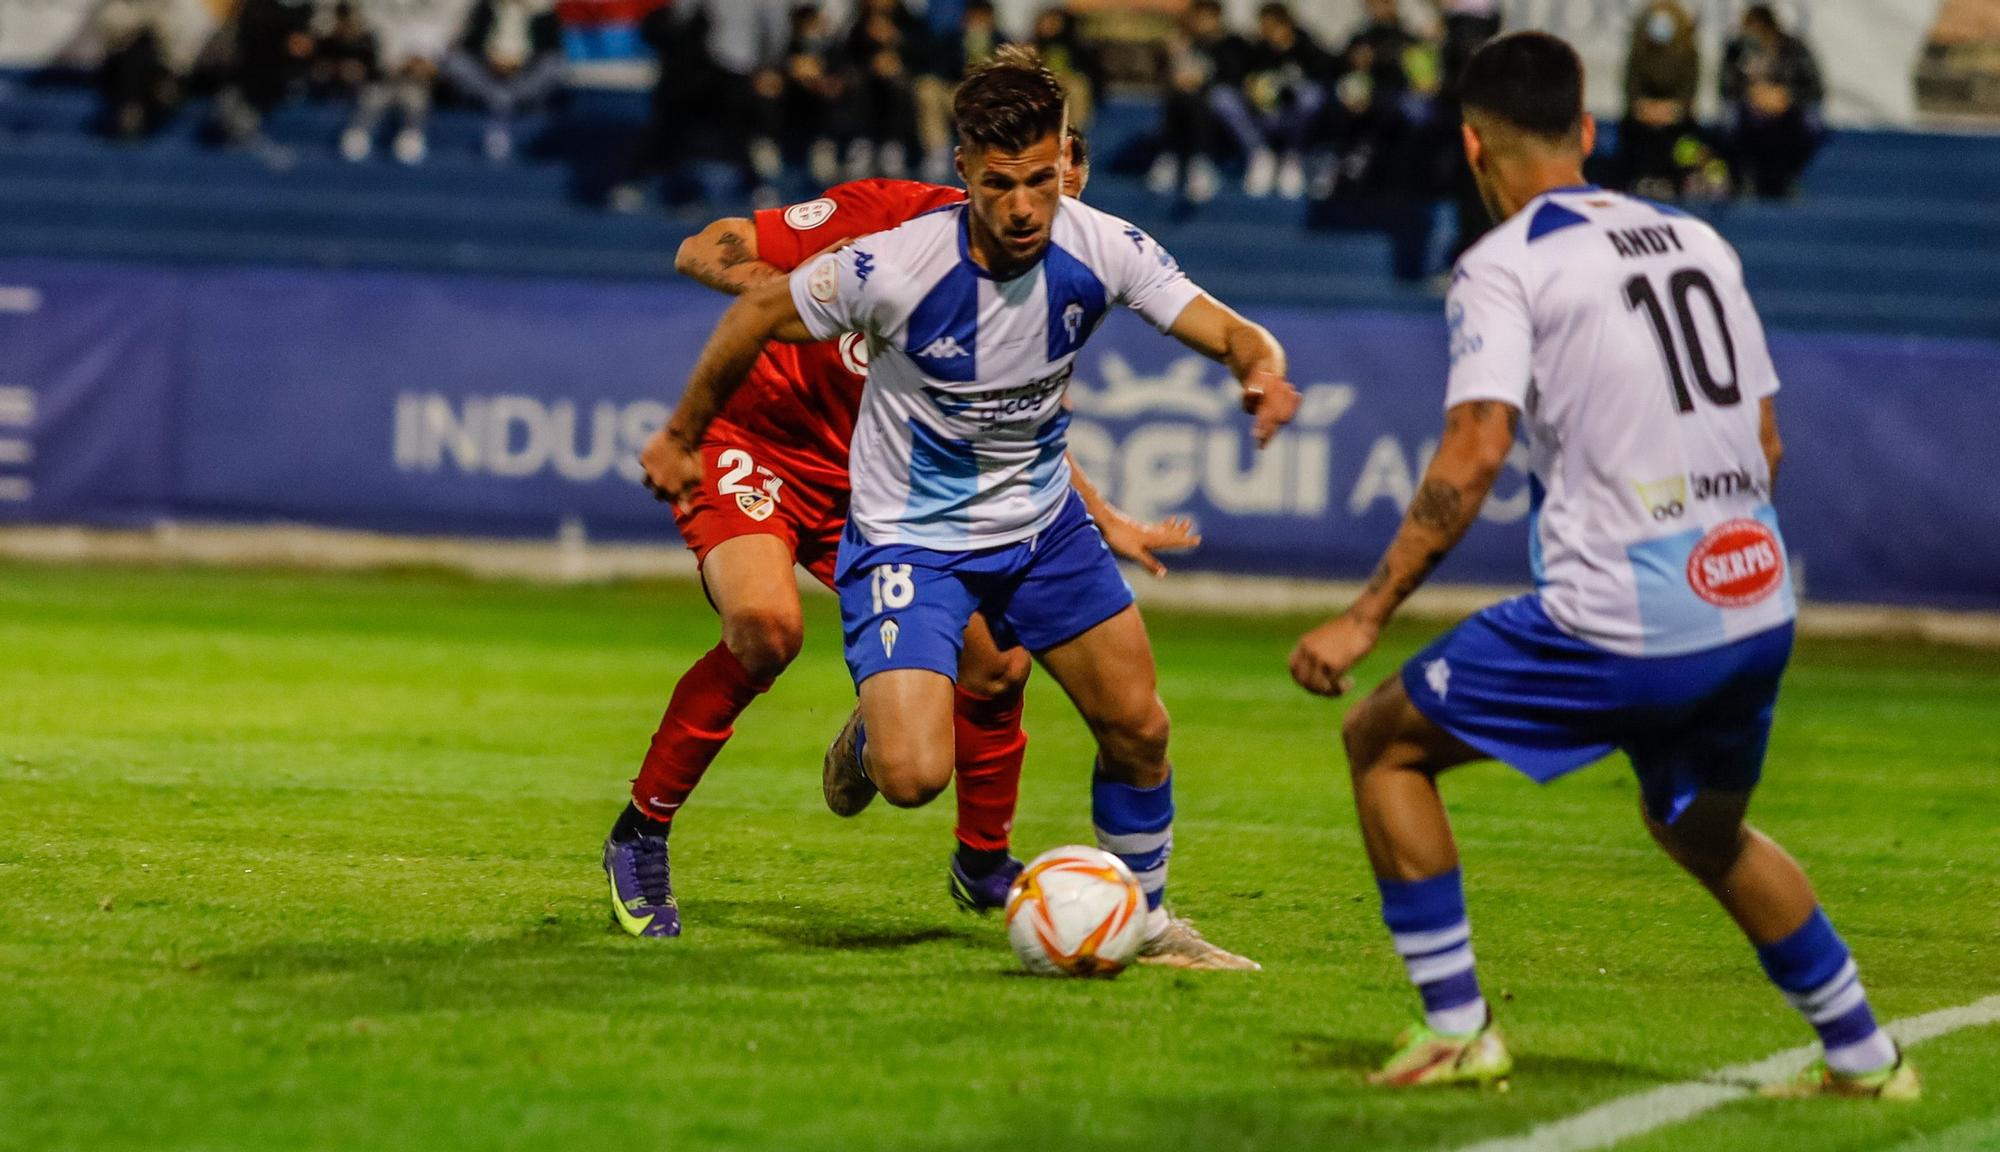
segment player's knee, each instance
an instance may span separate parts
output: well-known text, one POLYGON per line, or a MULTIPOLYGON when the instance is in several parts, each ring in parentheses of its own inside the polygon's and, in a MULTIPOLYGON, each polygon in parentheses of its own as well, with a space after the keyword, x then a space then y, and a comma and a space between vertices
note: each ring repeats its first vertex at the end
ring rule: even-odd
POLYGON ((774 680, 798 655, 803 643, 803 622, 798 611, 783 609, 752 609, 730 614, 724 621, 724 641, 729 650, 756 680, 774 680))
POLYGON ((1163 782, 1168 771, 1167 758, 1171 727, 1170 718, 1163 704, 1154 696, 1147 705, 1135 707, 1125 714, 1109 720, 1098 727, 1100 760, 1107 774, 1139 787, 1151 787, 1163 782))
POLYGON ((962 668, 958 682, 960 689, 971 695, 988 700, 1018 697, 1024 690, 1033 668, 1033 660, 1024 649, 1017 648, 998 653, 998 658, 982 662, 976 667, 962 668))
POLYGON ((871 756, 870 772, 883 799, 893 806, 905 808, 921 807, 931 802, 949 785, 953 768, 951 757, 933 752, 915 750, 879 760, 871 756))
POLYGON ((1656 819, 1651 813, 1642 810, 1642 817, 1654 839, 1672 859, 1703 884, 1712 885, 1722 882, 1735 866, 1748 844, 1748 831, 1740 822, 1727 823, 1687 820, 1671 824, 1656 819))

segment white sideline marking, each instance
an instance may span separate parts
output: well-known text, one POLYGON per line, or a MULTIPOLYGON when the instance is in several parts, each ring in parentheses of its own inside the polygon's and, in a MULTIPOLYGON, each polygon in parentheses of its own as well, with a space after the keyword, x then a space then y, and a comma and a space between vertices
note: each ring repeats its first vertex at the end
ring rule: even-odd
MULTIPOLYGON (((1589 1152, 1690 1119, 1755 1092, 1757 1086, 1797 1074, 1818 1052, 1818 1045, 1808 1045, 1776 1053, 1759 1061, 1722 1068, 1693 1081, 1682 1082, 1614 1099, 1568 1118, 1537 1127, 1524 1135, 1465 1146, 1460 1152, 1589 1152)), ((1902 1045, 1911 1046, 1966 1028, 2000 1022, 2000 994, 1968 1004, 1889 1022, 1884 1029, 1902 1045)))

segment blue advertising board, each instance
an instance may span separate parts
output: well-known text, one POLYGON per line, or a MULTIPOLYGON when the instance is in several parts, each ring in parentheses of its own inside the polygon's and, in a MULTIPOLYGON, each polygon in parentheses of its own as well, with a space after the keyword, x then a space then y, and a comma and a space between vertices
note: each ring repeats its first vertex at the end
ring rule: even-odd
MULTIPOLYGON (((192 269, 0 262, 0 522, 142 523, 158 517, 287 521, 402 532, 533 537, 578 520, 592 537, 672 541, 671 518, 638 486, 637 449, 667 414, 725 300, 688 285, 552 281, 242 268, 192 269)), ((1129 316, 1113 316, 1085 351, 1072 384, 1072 451, 1101 486, 1136 516, 1188 513, 1199 522, 1206 544, 1184 567, 1295 577, 1363 577, 1406 507, 1440 427, 1447 338, 1441 316, 1267 308, 1252 313, 1286 343, 1304 403, 1295 425, 1259 454, 1225 373, 1129 316)), ((1983 483, 2000 417, 2000 344, 1776 332, 1770 342, 1786 387, 1779 401, 1789 451, 1776 498, 1807 595, 1821 599, 2000 608, 2000 506, 1983 483)), ((1525 450, 1517 450, 1485 510, 1441 577, 1489 583, 1527 583, 1525 450)))

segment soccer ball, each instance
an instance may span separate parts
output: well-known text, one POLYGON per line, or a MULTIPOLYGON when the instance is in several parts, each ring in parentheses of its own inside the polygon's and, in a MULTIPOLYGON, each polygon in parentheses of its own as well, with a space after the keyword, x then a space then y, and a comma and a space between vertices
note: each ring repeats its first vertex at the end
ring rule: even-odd
POLYGON ((1035 858, 1014 882, 1007 897, 1006 920, 1011 944, 1029 972, 1052 976, 1114 976, 1133 960, 1142 945, 1147 914, 1145 897, 1130 869, 1113 855, 1093 847, 1071 846, 1052 849, 1035 858))

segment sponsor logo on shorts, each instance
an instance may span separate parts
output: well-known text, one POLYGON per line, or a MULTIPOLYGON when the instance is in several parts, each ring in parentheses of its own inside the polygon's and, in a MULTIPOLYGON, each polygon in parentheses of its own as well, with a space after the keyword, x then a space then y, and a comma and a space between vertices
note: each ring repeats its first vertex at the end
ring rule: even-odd
POLYGON ((893 651, 900 632, 899 624, 893 617, 883 621, 880 627, 879 634, 883 649, 885 658, 893 658, 893 651))
POLYGON ((786 209, 783 216, 785 223, 795 230, 808 231, 822 224, 836 212, 837 204, 829 198, 821 198, 812 201, 796 204, 786 209))
POLYGON ((738 492, 734 498, 740 510, 753 521, 761 522, 769 519, 776 509, 778 503, 772 495, 765 493, 738 492))
POLYGON ((1686 570, 1690 587, 1704 601, 1725 608, 1743 608, 1761 602, 1777 590, 1784 578, 1785 560, 1780 542, 1774 532, 1760 521, 1749 519, 1730 520, 1711 529, 1691 551, 1686 570))
POLYGON ((837 298, 839 273, 837 261, 830 256, 820 258, 809 274, 807 285, 812 298, 824 304, 831 304, 837 298))
POLYGON ((1446 699, 1450 677, 1450 670, 1447 660, 1440 658, 1428 663, 1424 669, 1425 680, 1433 693, 1441 700, 1446 699))

